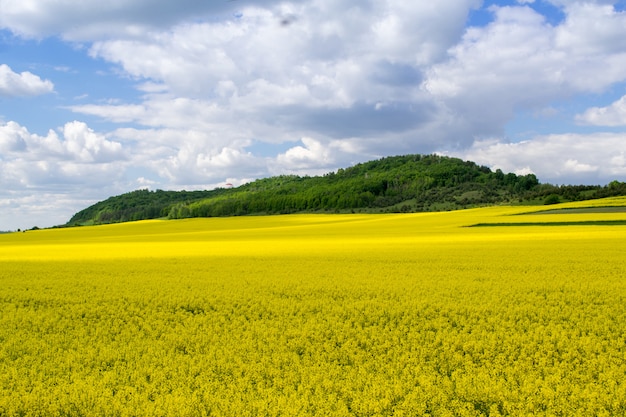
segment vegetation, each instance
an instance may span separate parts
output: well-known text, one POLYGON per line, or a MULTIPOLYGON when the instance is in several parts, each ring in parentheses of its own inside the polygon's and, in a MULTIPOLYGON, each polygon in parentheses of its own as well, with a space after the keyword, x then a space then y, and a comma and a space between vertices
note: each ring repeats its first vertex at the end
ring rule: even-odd
POLYGON ((626 220, 592 220, 588 221, 571 221, 549 222, 513 222, 491 223, 479 223, 469 227, 495 227, 514 226, 518 227, 523 226, 594 226, 607 226, 626 225, 626 220))
MULTIPOLYGON (((626 212, 566 212, 560 208, 581 207, 582 203, 553 205, 554 213, 532 214, 547 207, 495 207, 439 213, 260 216, 137 222, 104 226, 44 230, 0 236, 0 416, 133 416, 284 415, 385 416, 626 416, 626 302, 623 226, 526 226, 525 222, 626 220, 626 212), (504 221, 522 226, 470 228, 466 225, 504 221)), ((583 203, 587 205, 625 206, 625 198, 583 203)))
POLYGON ((147 190, 138 190, 112 197, 91 206, 75 214, 67 224, 72 225, 104 224, 108 223, 132 221, 157 218, 167 216, 170 207, 174 204, 183 202, 194 201, 218 195, 225 190, 201 191, 168 191, 158 190, 154 192, 147 190))
POLYGON ((329 173, 323 176, 309 177, 286 175, 258 180, 237 188, 197 192, 155 191, 141 190, 110 198, 81 211, 72 217, 68 224, 96 224, 165 217, 174 218, 227 216, 251 214, 269 214, 324 211, 328 212, 360 210, 369 211, 423 211, 458 208, 510 200, 535 187, 539 183, 533 175, 521 176, 507 174, 458 159, 432 155, 411 155, 385 158, 329 173))
POLYGON ((409 155, 383 158, 315 177, 286 175, 262 179, 231 189, 220 188, 210 191, 187 192, 139 190, 107 199, 75 214, 67 225, 83 225, 109 223, 143 219, 235 216, 255 214, 274 214, 324 212, 420 212, 448 210, 506 203, 540 203, 551 204, 626 194, 626 183, 614 182, 605 187, 595 186, 555 186, 540 183, 533 174, 519 176, 512 173, 505 174, 500 170, 492 171, 487 167, 459 159, 435 155, 409 155))

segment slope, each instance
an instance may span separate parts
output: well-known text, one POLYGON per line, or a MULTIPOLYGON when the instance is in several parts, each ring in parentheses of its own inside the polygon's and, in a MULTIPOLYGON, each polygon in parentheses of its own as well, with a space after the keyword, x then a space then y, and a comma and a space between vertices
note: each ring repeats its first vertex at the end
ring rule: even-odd
POLYGON ((533 174, 518 175, 490 169, 470 161, 436 155, 415 155, 390 157, 359 164, 320 176, 308 176, 284 175, 257 180, 233 189, 218 188, 210 191, 158 191, 139 190, 104 200, 75 214, 66 225, 100 224, 167 217, 171 219, 195 217, 210 217, 257 214, 280 214, 305 212, 414 212, 448 210, 484 205, 525 201, 544 202, 572 201, 626 193, 626 184, 615 182, 604 188, 597 186, 574 186, 558 187, 540 183, 533 174))

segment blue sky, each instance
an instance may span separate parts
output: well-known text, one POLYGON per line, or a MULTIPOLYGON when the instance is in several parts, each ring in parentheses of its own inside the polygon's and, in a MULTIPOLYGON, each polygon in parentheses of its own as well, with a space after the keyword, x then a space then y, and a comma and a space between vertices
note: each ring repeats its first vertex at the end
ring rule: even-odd
POLYGON ((412 153, 437 153, 459 157, 517 174, 535 173, 541 181, 559 184, 605 184, 614 179, 626 182, 626 17, 624 1, 530 0, 505 1, 445 0, 434 2, 407 2, 403 0, 198 1, 132 0, 105 2, 69 0, 3 1, 0 14, 0 230, 64 224, 75 211, 110 196, 137 189, 206 189, 230 183, 237 185, 265 176, 289 173, 315 175, 383 156, 412 153))

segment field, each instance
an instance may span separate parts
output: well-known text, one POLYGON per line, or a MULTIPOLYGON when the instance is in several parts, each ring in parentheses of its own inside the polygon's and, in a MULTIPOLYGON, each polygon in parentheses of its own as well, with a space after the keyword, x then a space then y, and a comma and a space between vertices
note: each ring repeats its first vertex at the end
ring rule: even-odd
POLYGON ((327 416, 626 416, 626 211, 626 197, 601 201, 550 206, 554 213, 531 214, 549 207, 496 207, 439 213, 368 215, 301 215, 150 221, 101 226, 32 231, 0 235, 0 416, 206 416, 327 416), (623 208, 566 210, 594 205, 623 208))

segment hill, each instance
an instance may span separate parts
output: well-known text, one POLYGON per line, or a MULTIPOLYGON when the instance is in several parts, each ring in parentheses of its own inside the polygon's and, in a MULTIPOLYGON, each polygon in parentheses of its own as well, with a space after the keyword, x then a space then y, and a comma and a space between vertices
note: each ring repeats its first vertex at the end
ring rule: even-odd
POLYGON ((572 201, 626 194, 626 183, 613 182, 608 186, 569 186, 559 187, 540 183, 533 174, 523 176, 490 169, 470 161, 435 155, 407 155, 384 158, 356 165, 320 176, 306 176, 284 175, 262 179, 231 189, 220 188, 208 191, 158 191, 138 190, 104 200, 75 214, 66 225, 100 224, 166 217, 172 219, 192 217, 208 217, 259 214, 281 214, 301 212, 406 212, 448 210, 484 205, 504 203, 572 201))

